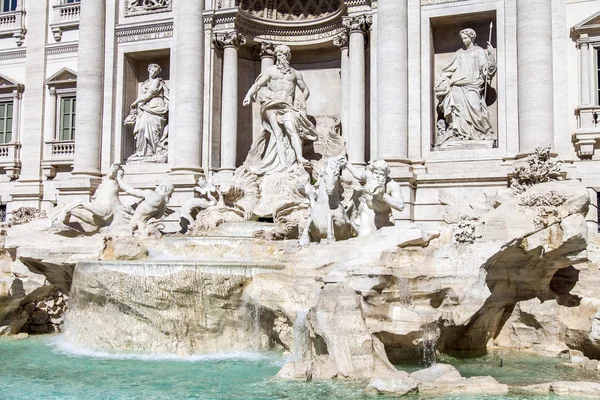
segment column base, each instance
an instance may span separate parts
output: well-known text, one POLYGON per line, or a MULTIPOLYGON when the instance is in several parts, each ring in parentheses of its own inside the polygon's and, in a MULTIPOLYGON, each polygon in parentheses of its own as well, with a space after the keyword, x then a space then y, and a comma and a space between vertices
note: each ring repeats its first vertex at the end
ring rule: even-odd
POLYGON ((170 167, 169 174, 177 175, 180 174, 184 175, 195 174, 204 175, 204 171, 202 167, 198 166, 178 166, 174 167, 170 167))

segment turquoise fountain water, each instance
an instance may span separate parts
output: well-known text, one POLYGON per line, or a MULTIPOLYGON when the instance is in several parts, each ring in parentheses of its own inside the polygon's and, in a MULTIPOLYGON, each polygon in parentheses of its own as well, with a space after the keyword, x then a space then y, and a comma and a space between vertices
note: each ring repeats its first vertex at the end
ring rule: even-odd
MULTIPOLYGON (((0 399, 152 399, 191 399, 218 400, 222 399, 265 400, 285 399, 298 400, 342 399, 347 400, 377 398, 363 393, 360 384, 336 381, 308 382, 291 382, 273 378, 286 358, 277 353, 241 353, 182 357, 122 353, 118 354, 97 352, 82 348, 75 348, 67 346, 61 336, 48 337, 35 337, 22 340, 0 340, 0 399)), ((447 357, 439 361, 454 363, 464 376, 489 374, 504 382, 514 384, 527 384, 550 380, 565 379, 589 379, 579 371, 566 369, 558 366, 558 361, 524 356, 505 355, 505 367, 498 368, 499 356, 491 355, 481 358, 464 360, 447 357)), ((559 400, 560 397, 521 395, 516 393, 509 396, 476 396, 467 398, 473 400, 514 400, 518 399, 559 400)), ((449 396, 441 399, 458 400, 466 397, 449 396)), ((425 399, 419 396, 402 397, 409 400, 425 399)))

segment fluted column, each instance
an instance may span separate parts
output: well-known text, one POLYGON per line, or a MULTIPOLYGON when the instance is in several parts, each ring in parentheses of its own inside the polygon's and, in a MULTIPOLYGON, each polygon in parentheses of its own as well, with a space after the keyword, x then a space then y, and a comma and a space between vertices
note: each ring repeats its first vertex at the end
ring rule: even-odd
POLYGON ((377 89, 377 157, 391 161, 395 161, 408 158, 408 43, 407 0, 395 0, 378 2, 377 27, 378 42, 377 57, 377 74, 378 78, 377 89))
POLYGON ((75 129, 75 150, 73 175, 94 176, 100 176, 100 162, 102 131, 102 123, 104 92, 103 82, 104 64, 105 1, 83 1, 80 9, 79 32, 78 67, 77 76, 77 115, 75 129))
POLYGON ((520 153, 529 153, 539 146, 554 142, 553 71, 552 30, 552 2, 547 0, 518 0, 517 8, 518 83, 519 135, 520 153))
POLYGON ((174 65, 172 77, 174 95, 170 105, 169 162, 172 171, 193 172, 201 171, 203 112, 203 88, 204 70, 203 66, 204 48, 204 30, 202 14, 203 2, 196 0, 178 0, 177 7, 174 8, 174 65))
POLYGON ((272 43, 262 42, 261 41, 260 48, 261 69, 261 73, 264 73, 266 69, 274 65, 275 63, 275 59, 274 46, 272 43))
POLYGON ((216 46, 223 49, 223 71, 221 119, 221 171, 234 171, 236 167, 237 143, 238 101, 238 48, 246 42, 246 37, 235 31, 231 31, 224 33, 216 33, 213 38, 214 42, 216 46))
POLYGON ((348 52, 349 46, 349 37, 348 32, 343 32, 334 38, 333 43, 340 48, 341 54, 341 69, 340 73, 341 83, 340 116, 343 136, 347 136, 348 118, 349 96, 349 56, 348 52))
POLYGON ((586 105, 592 104, 592 100, 590 78, 590 59, 589 42, 580 42, 579 45, 580 56, 581 78, 580 82, 581 104, 586 105))
POLYGON ((365 165, 366 131, 366 86, 365 51, 366 37, 373 19, 366 15, 359 15, 343 19, 344 26, 350 30, 349 49, 349 65, 350 69, 349 80, 348 133, 346 138, 349 161, 354 164, 359 165, 365 165))

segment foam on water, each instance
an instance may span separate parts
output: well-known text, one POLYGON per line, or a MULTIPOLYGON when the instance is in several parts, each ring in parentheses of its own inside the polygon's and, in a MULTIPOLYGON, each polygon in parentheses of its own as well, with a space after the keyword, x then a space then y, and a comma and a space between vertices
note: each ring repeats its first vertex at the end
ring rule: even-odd
POLYGON ((158 354, 127 352, 111 352, 98 350, 80 345, 66 340, 64 335, 57 335, 48 342, 54 353, 64 355, 71 357, 82 357, 114 360, 164 361, 197 362, 234 360, 252 362, 269 362, 275 366, 282 366, 286 361, 280 354, 273 352, 236 352, 228 353, 224 352, 204 354, 185 355, 171 354, 158 354))

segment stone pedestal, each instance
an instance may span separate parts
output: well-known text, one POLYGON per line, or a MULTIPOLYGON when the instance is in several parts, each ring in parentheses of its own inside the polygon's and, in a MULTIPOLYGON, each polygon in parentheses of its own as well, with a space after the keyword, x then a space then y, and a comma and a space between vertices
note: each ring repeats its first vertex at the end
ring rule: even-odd
POLYGON ((203 2, 198 0, 179 0, 174 12, 174 51, 172 55, 174 59, 174 66, 172 74, 174 96, 170 104, 171 113, 169 139, 169 163, 173 172, 190 173, 201 171, 203 114, 204 44, 204 30, 202 14, 203 2))
POLYGON ((350 32, 349 47, 349 64, 350 68, 349 91, 348 126, 346 139, 348 152, 349 161, 354 164, 359 165, 365 165, 366 135, 366 85, 365 52, 366 36, 372 22, 372 17, 365 15, 360 15, 343 19, 344 26, 348 28, 350 32))

